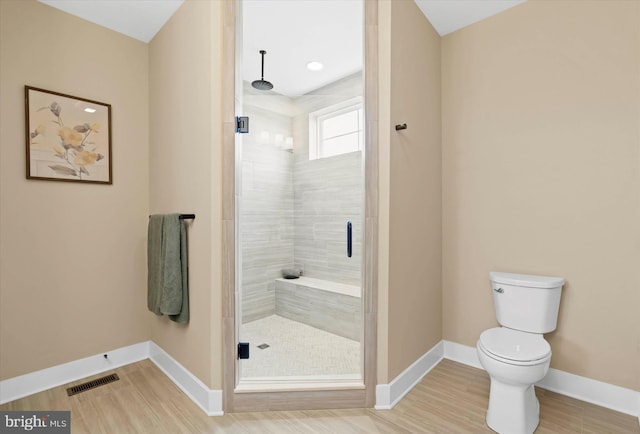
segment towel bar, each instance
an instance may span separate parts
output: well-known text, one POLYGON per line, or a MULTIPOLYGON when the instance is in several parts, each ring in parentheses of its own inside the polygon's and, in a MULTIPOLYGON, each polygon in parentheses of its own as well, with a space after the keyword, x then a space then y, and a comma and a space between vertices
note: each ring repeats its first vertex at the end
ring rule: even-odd
POLYGON ((179 217, 180 220, 190 220, 195 219, 195 214, 180 214, 179 217))

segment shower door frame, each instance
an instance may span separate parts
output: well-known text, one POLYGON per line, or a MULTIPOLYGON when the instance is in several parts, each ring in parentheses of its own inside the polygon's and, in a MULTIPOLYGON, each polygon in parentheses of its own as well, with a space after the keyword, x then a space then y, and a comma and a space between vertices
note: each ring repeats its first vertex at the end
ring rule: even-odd
POLYGON ((364 99, 366 112, 364 166, 365 187, 362 282, 364 341, 364 357, 363 388, 356 389, 350 388, 326 390, 309 389, 290 391, 236 392, 238 377, 237 373, 236 296, 236 195, 235 190, 236 168, 235 136, 236 126, 236 70, 236 0, 224 0, 222 5, 223 35, 222 62, 223 66, 222 109, 223 142, 222 181, 222 205, 223 231, 222 235, 223 283, 222 305, 223 361, 223 410, 227 412, 293 410, 335 408, 354 408, 373 407, 375 402, 377 339, 377 283, 378 241, 378 0, 364 0, 364 99))

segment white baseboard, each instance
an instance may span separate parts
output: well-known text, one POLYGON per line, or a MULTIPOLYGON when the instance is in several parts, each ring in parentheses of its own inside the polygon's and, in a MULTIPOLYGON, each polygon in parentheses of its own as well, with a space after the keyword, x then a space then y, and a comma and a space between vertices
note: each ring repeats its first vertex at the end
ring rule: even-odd
POLYGON ((545 378, 535 385, 539 387, 584 401, 620 412, 635 416, 640 419, 640 393, 633 390, 595 380, 552 368, 550 368, 545 378))
POLYGON ((219 416, 223 414, 222 391, 210 389, 172 357, 153 342, 147 341, 59 365, 5 380, 0 381, 0 405, 8 402, 110 370, 146 359, 150 359, 197 405, 209 416, 219 416), (104 354, 109 355, 105 360, 104 354))
POLYGON ((88 357, 8 379, 0 381, 0 404, 2 404, 58 386, 75 381, 148 358, 150 341, 136 344, 105 352, 88 357), (106 359, 103 354, 109 355, 106 359))
MULTIPOLYGON (((223 414, 222 391, 210 389, 155 343, 148 341, 113 350, 16 377, 0 381, 0 405, 5 403, 55 387, 149 358, 195 403, 209 416, 219 416, 223 414), (108 358, 104 359, 104 354, 108 354, 108 358)), ((640 425, 640 392, 591 379, 551 368, 545 378, 535 385, 545 389, 637 417, 640 425)), ((482 369, 476 352, 476 348, 448 341, 442 341, 437 344, 388 384, 379 384, 376 388, 376 410, 391 409, 434 367, 444 358, 482 369)))
POLYGON ((444 358, 483 370, 478 357, 476 348, 444 340, 444 358))
MULTIPOLYGON (((621 387, 551 368, 545 378, 535 385, 542 388, 587 402, 637 417, 640 425, 640 392, 634 390, 621 387)), ((482 369, 477 354, 477 348, 443 340, 426 353, 388 384, 379 384, 376 388, 376 401, 375 410, 385 410, 393 408, 428 372, 444 358, 477 368, 482 369)))
POLYGON ((378 384, 376 387, 376 399, 375 410, 389 410, 393 408, 415 385, 419 383, 426 374, 442 360, 444 352, 443 340, 437 344, 388 384, 378 384))
POLYGON ((149 356, 150 360, 154 363, 195 403, 209 416, 219 416, 223 415, 222 396, 222 390, 211 390, 200 380, 191 373, 155 343, 151 342, 149 356))
MULTIPOLYGON (((536 386, 564 395, 630 415, 638 417, 640 424, 640 392, 580 376, 556 369, 550 368, 548 374, 536 386)), ((448 341, 444 341, 444 358, 482 369, 477 354, 477 348, 448 341)))

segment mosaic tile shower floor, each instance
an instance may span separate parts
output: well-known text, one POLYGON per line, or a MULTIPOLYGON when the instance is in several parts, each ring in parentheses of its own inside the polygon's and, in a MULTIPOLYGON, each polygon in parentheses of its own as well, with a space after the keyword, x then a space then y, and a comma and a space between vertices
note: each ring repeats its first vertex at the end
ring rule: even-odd
POLYGON ((250 359, 241 361, 241 379, 245 379, 279 377, 318 377, 331 376, 343 379, 347 378, 360 379, 361 350, 359 342, 355 341, 291 320, 275 315, 241 325, 240 337, 242 342, 250 342, 250 359), (267 348, 261 349, 257 347, 267 343, 267 348))

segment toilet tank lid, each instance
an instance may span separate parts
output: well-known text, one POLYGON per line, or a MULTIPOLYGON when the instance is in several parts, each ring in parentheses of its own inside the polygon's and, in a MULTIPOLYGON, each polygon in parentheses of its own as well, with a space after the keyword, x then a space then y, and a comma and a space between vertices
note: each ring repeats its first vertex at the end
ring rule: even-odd
POLYGON ((492 282, 516 286, 536 288, 554 288, 563 286, 564 282, 564 278, 558 277, 518 274, 498 272, 490 272, 489 275, 492 282))

